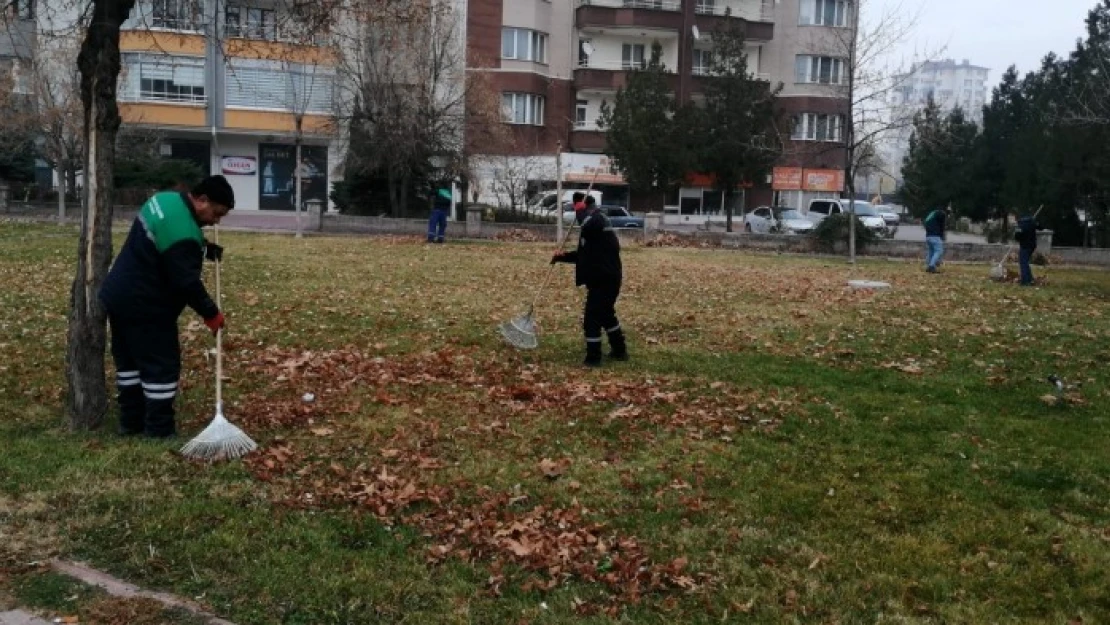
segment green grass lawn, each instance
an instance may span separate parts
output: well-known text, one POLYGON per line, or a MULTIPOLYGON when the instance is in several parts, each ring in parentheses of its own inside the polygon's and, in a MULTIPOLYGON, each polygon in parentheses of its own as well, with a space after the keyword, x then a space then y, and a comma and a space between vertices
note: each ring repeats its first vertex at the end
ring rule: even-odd
POLYGON ((82 613, 93 624, 87 604, 31 563, 57 557, 79 559, 143 586, 195 598, 240 625, 374 623, 1091 623, 1110 622, 1110 273, 1052 267, 1040 271, 1047 284, 1030 290, 987 280, 988 265, 946 266, 942 275, 926 275, 917 264, 867 261, 852 270, 840 260, 750 255, 726 251, 625 246, 626 282, 618 308, 634 360, 591 372, 581 368, 580 302, 569 267, 562 266, 540 303, 541 347, 521 354, 500 344, 495 325, 523 311, 546 270, 552 244, 423 244, 413 239, 308 238, 225 233, 226 414, 261 444, 245 461, 209 466, 185 461, 174 452, 214 414, 212 338, 191 312, 181 318, 185 366, 178 406, 182 439, 170 444, 118 439, 113 415, 99 433, 69 434, 61 418, 66 309, 77 244, 73 229, 3 224, 0 236, 0 601, 82 613), (888 292, 851 291, 843 285, 850 277, 889 281, 888 292), (1054 404, 1050 373, 1075 386, 1054 404))

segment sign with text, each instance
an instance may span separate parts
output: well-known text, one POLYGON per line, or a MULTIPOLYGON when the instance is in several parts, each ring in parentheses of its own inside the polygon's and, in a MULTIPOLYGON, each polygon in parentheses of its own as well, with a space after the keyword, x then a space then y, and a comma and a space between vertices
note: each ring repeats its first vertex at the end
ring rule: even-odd
POLYGON ((773 169, 772 186, 774 190, 802 190, 803 169, 791 167, 776 167, 773 169))
POLYGON ((805 169, 803 177, 803 189, 807 191, 834 192, 839 192, 843 190, 844 184, 844 172, 839 170, 805 169))
POLYGON ((226 175, 252 175, 256 173, 257 169, 257 161, 255 157, 245 156, 223 156, 221 159, 221 172, 226 175))

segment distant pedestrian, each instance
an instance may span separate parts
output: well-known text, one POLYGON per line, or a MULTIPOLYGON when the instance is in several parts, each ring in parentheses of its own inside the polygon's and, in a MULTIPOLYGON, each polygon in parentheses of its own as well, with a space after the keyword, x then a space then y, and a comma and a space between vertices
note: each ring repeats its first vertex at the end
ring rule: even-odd
POLYGON ((1018 220, 1015 238, 1019 245, 1020 285, 1029 286, 1034 283, 1034 277, 1031 270, 1031 262, 1037 247, 1037 224, 1035 216, 1025 215, 1018 220))
POLYGON ((427 242, 432 243, 444 243, 447 220, 447 216, 452 204, 453 195, 450 188, 439 188, 433 200, 433 206, 428 224, 427 242))
POLYGON ((937 273, 939 266, 943 260, 947 230, 946 226, 947 218, 945 209, 935 209, 928 214, 924 221, 926 236, 926 248, 927 252, 926 263, 926 271, 930 273, 937 273))

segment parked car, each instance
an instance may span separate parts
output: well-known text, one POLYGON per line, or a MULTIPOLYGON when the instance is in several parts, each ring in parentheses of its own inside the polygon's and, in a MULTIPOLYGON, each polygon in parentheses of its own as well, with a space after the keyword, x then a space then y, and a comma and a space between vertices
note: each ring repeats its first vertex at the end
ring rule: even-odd
MULTIPOLYGON (((627 229, 644 229, 644 217, 633 215, 625 208, 621 206, 611 205, 602 205, 598 208, 605 213, 609 218, 613 228, 627 229)), ((564 223, 569 224, 574 222, 575 216, 573 210, 564 210, 563 215, 564 223)))
POLYGON ((804 216, 801 212, 791 208, 761 206, 751 211, 744 216, 744 228, 746 232, 761 233, 807 234, 814 230, 815 224, 804 216))
POLYGON ((895 209, 895 207, 888 205, 875 205, 874 208, 889 226, 897 227, 900 223, 900 214, 895 209))
MULTIPOLYGON (((893 238, 897 228, 889 228, 885 221, 872 206, 869 202, 857 200, 854 203, 854 210, 857 217, 866 227, 880 237, 893 238)), ((816 223, 831 215, 850 213, 850 201, 846 199, 816 199, 809 202, 807 217, 816 223)))
MULTIPOLYGON (((549 191, 538 195, 527 205, 526 212, 537 215, 549 215, 553 217, 557 201, 557 195, 555 191, 549 191)), ((565 206, 571 203, 574 194, 580 192, 585 193, 586 189, 565 189, 563 192, 563 199, 562 204, 565 206)), ((602 191, 590 189, 589 194, 595 198, 596 202, 600 204, 602 201, 602 191)))

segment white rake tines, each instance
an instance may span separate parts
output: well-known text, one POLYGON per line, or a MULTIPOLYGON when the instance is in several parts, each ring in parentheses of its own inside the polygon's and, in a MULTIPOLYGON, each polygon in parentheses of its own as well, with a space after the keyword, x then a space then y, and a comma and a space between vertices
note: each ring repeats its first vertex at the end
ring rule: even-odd
POLYGON ((519 349, 535 349, 538 345, 535 324, 530 314, 503 323, 498 327, 502 336, 510 345, 519 349))
POLYGON ((257 445, 252 439, 239 428, 227 421, 222 412, 222 407, 218 407, 216 416, 210 424, 199 434, 179 450, 182 455, 192 459, 211 461, 239 458, 256 449, 257 445))

